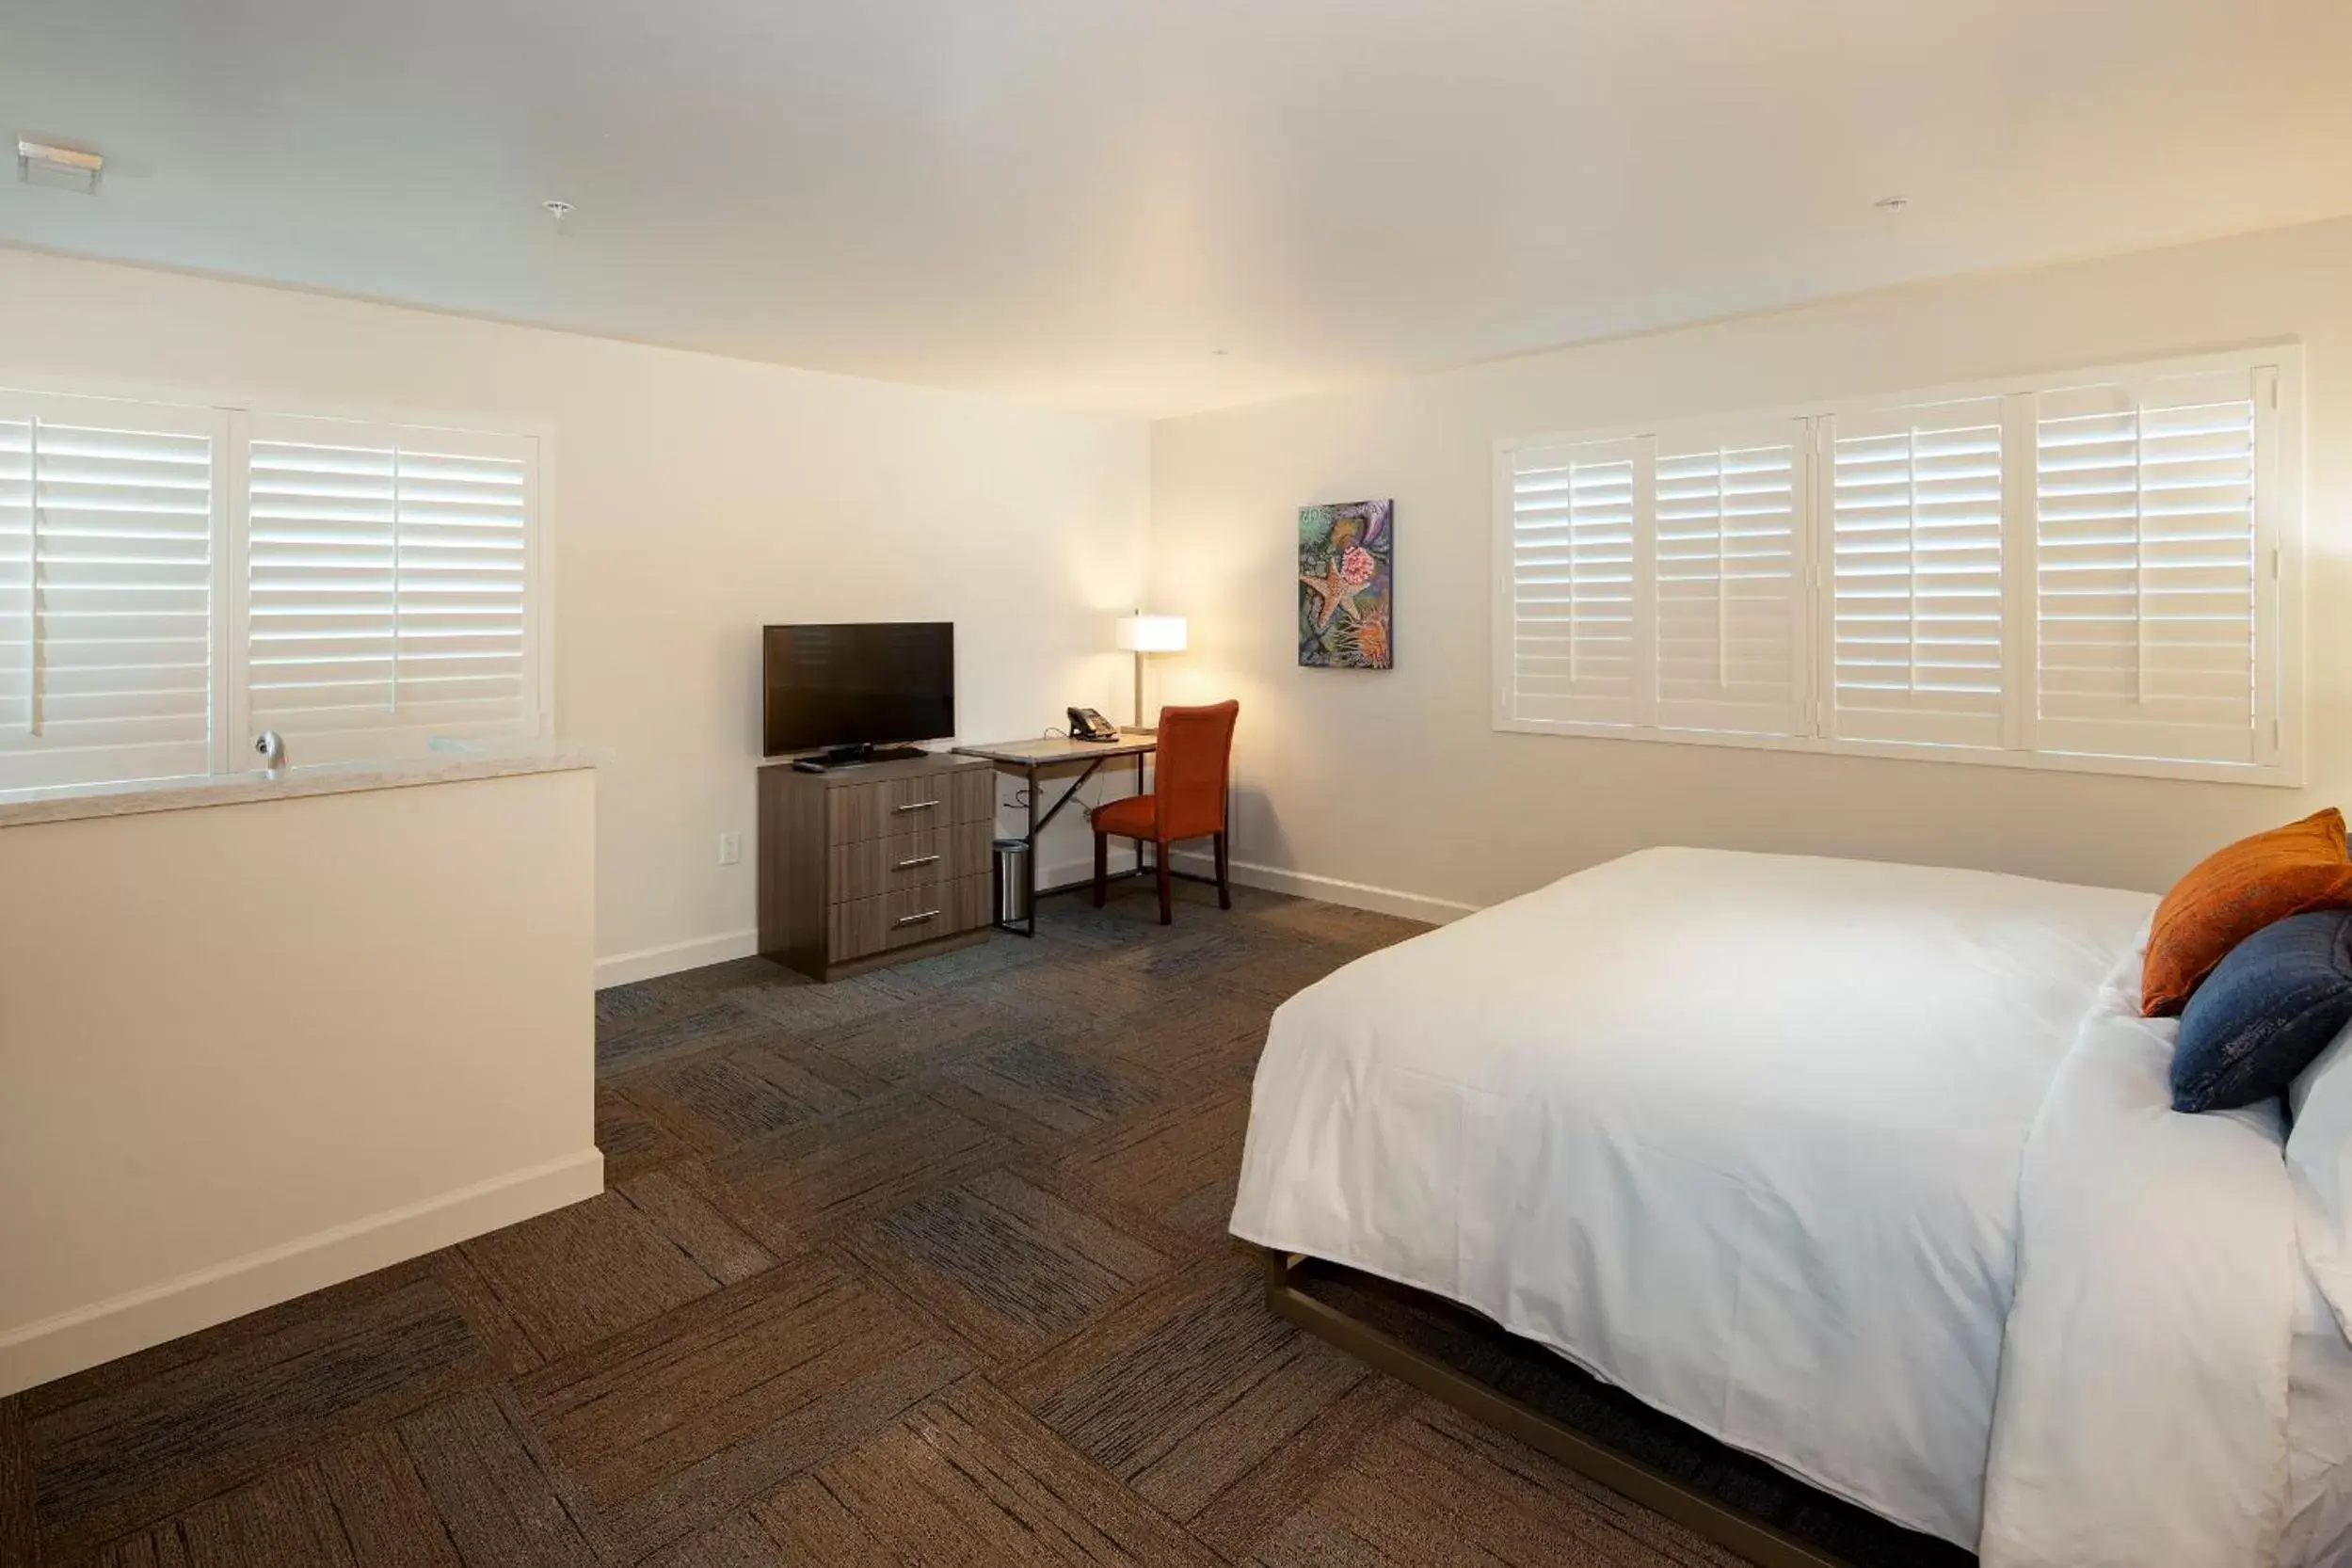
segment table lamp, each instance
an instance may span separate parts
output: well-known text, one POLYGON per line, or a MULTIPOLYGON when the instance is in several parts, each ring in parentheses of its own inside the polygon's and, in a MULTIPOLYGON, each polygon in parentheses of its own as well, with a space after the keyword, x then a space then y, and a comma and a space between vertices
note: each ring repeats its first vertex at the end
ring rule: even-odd
POLYGON ((1187 622, 1183 616, 1137 613, 1115 622, 1117 648, 1132 652, 1134 660, 1133 727, 1144 728, 1144 662, 1146 653, 1181 652, 1187 648, 1187 622))

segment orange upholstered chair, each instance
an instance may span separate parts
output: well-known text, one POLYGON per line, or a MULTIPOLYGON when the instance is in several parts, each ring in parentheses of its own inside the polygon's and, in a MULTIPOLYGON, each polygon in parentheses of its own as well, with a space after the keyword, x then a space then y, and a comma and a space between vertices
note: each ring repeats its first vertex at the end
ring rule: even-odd
POLYGON ((1176 840, 1212 836, 1220 907, 1230 909, 1226 822, 1230 752, 1239 702, 1228 701, 1209 706, 1163 708, 1160 713, 1154 793, 1114 800, 1094 811, 1095 855, 1094 903, 1099 908, 1106 900, 1108 837, 1115 835, 1155 843, 1160 924, 1172 923, 1170 844, 1176 840))

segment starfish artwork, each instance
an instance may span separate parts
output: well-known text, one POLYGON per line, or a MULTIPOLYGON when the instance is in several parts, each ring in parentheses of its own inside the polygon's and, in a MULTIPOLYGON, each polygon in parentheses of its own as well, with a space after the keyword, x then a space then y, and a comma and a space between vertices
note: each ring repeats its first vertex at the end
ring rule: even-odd
POLYGON ((1378 501, 1302 507, 1299 516, 1299 662, 1303 666, 1370 669, 1393 668, 1391 624, 1393 587, 1393 502, 1378 501))
POLYGON ((1322 577, 1302 576, 1301 582, 1318 597, 1320 606, 1316 616, 1316 629, 1319 632, 1327 630, 1335 615, 1344 612, 1351 622, 1360 622, 1361 615, 1354 602, 1354 589, 1348 585, 1336 561, 1326 562, 1322 577))

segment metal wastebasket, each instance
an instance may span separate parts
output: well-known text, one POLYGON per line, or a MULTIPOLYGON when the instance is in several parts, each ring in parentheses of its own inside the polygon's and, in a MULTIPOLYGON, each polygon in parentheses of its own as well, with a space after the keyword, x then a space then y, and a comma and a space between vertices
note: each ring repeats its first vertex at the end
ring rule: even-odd
POLYGON ((1031 844, 1022 838, 998 838, 994 841, 995 892, 995 917, 998 922, 1006 924, 1024 923, 1031 916, 1030 870, 1031 844))

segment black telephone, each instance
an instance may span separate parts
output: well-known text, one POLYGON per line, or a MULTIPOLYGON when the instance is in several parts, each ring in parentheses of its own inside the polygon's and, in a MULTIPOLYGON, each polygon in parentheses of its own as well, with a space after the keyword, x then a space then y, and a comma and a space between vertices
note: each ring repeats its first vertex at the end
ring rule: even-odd
POLYGON ((1074 741, 1113 743, 1120 739, 1119 730, 1092 708, 1068 708, 1068 738, 1074 741))

